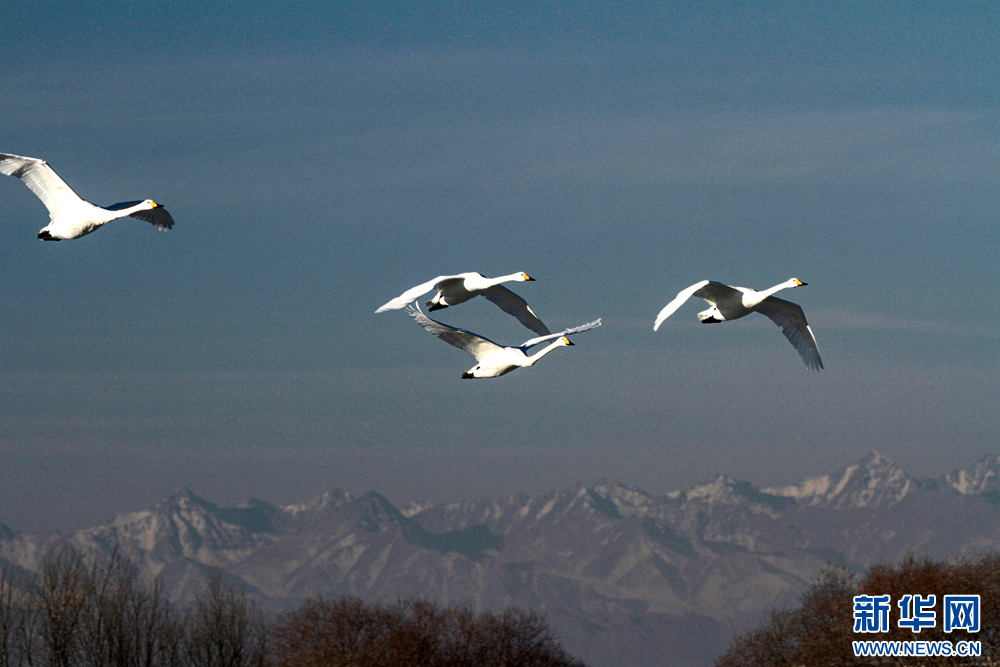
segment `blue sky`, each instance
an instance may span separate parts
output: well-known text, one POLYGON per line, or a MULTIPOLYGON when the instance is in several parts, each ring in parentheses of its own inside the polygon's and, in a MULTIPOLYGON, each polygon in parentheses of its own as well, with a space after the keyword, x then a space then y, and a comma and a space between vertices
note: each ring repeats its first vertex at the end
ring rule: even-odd
MULTIPOLYGON (((396 501, 486 496, 543 489, 604 475, 655 493, 689 485, 720 471, 770 486, 839 467, 875 449, 918 475, 938 475, 996 450, 1000 421, 1000 294, 995 286, 1000 247, 999 10, 991 3, 468 3, 209 3, 8 3, 0 9, 0 151, 45 158, 81 196, 100 205, 150 196, 168 207, 178 224, 167 234, 138 221, 119 221, 75 242, 42 243, 34 237, 48 218, 40 202, 12 177, 0 182, 0 520, 25 531, 86 525, 147 505, 184 486, 221 504, 254 497, 292 503, 332 487, 381 491, 396 501), (514 287, 553 329, 602 318, 605 325, 528 369, 491 381, 460 381, 473 358, 428 336, 401 313, 372 314, 386 300, 432 276, 474 270, 491 276, 526 270, 538 281, 514 287), (678 290, 704 278, 762 289, 795 276, 810 284, 785 296, 803 306, 817 337, 827 370, 810 374, 773 324, 757 315, 717 327, 700 326, 690 302, 653 334, 653 317, 678 290)), ((439 314, 442 321, 515 345, 533 334, 479 299, 439 314)))

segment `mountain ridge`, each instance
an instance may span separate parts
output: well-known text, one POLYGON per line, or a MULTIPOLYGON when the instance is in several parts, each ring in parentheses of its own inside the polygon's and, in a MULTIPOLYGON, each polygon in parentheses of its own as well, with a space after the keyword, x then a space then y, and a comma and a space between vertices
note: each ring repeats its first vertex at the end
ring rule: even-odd
POLYGON ((119 549, 144 572, 159 579, 172 600, 191 600, 212 568, 219 568, 271 610, 290 609, 310 596, 347 594, 383 600, 422 595, 446 604, 467 603, 480 610, 513 604, 545 612, 568 649, 594 665, 619 664, 625 649, 634 665, 673 664, 707 665, 735 632, 756 622, 772 608, 792 605, 819 570, 832 561, 856 569, 912 551, 937 558, 1000 547, 1000 506, 995 502, 1000 456, 989 454, 972 467, 929 480, 913 479, 889 459, 874 452, 839 471, 780 488, 763 488, 722 474, 683 490, 657 495, 604 478, 539 493, 441 503, 414 501, 400 509, 374 490, 357 496, 335 488, 303 503, 282 506, 255 499, 235 507, 221 507, 185 489, 145 510, 122 514, 108 524, 79 530, 70 535, 29 535, 0 526, 0 561, 36 572, 43 557, 65 543, 94 554, 119 549))

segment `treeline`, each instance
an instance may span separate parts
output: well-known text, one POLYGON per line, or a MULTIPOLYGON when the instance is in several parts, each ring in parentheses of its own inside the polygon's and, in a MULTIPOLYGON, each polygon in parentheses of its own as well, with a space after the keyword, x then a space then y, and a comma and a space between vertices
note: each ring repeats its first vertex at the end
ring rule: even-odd
POLYGON ((833 567, 822 572, 810 589, 803 594, 800 608, 772 612, 769 619, 759 627, 740 635, 716 662, 716 667, 749 667, 891 665, 1000 665, 1000 555, 991 554, 949 562, 941 562, 909 556, 898 563, 874 565, 861 578, 842 568, 833 567), (981 642, 981 656, 960 656, 856 657, 853 642, 871 640, 893 642, 981 642), (974 633, 963 630, 943 631, 944 595, 980 595, 980 630, 974 633), (854 595, 883 596, 888 594, 890 598, 888 632, 871 633, 855 632, 854 595), (925 600, 930 593, 936 596, 933 627, 923 627, 919 633, 897 625, 901 612, 897 602, 907 595, 921 595, 925 600))
POLYGON ((44 560, 38 574, 8 566, 0 567, 0 667, 469 667, 584 667, 559 646, 541 615, 512 608, 499 613, 475 613, 465 607, 442 607, 423 600, 402 600, 392 604, 370 604, 356 598, 313 598, 295 611, 268 618, 243 590, 226 585, 222 572, 215 572, 193 602, 183 608, 170 603, 158 581, 146 581, 128 560, 116 554, 108 558, 89 559, 66 547, 44 560))

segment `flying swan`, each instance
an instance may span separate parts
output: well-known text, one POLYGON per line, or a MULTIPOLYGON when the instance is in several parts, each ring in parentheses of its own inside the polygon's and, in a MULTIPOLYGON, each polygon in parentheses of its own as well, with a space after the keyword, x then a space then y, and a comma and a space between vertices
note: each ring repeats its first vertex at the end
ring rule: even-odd
POLYGON ((712 306, 698 315, 699 320, 704 324, 734 320, 755 312, 761 313, 781 327, 784 335, 798 352, 806 366, 811 370, 818 371, 823 368, 815 337, 800 305, 771 296, 781 290, 808 285, 794 277, 787 281, 760 292, 744 287, 734 287, 713 281, 703 280, 683 290, 661 310, 655 321, 654 330, 658 330, 663 321, 673 313, 693 295, 704 300, 712 306))
POLYGON ((462 329, 458 329, 429 318, 421 312, 418 305, 411 305, 406 308, 407 313, 422 327, 446 342, 473 354, 477 361, 476 365, 461 375, 462 379, 499 377, 520 367, 530 367, 547 354, 558 347, 573 345, 568 336, 595 328, 601 325, 601 319, 557 333, 533 338, 516 347, 504 347, 478 335, 462 329), (526 354, 529 348, 551 339, 555 341, 532 355, 526 354))
POLYGON ((78 238, 92 232, 102 225, 119 218, 130 216, 150 223, 162 230, 171 229, 174 223, 170 214, 159 204, 149 199, 119 203, 106 208, 97 206, 80 198, 54 171, 44 160, 0 153, 0 173, 18 178, 43 202, 50 214, 50 223, 38 232, 38 239, 49 241, 78 238))
POLYGON ((520 272, 494 278, 487 278, 476 271, 446 276, 440 276, 410 289, 377 309, 376 313, 403 308, 431 290, 437 290, 437 294, 426 304, 430 312, 463 303, 477 296, 482 295, 495 304, 502 310, 518 319, 524 326, 541 336, 550 335, 550 331, 535 314, 525 300, 500 284, 511 281, 535 281, 527 273, 520 272))

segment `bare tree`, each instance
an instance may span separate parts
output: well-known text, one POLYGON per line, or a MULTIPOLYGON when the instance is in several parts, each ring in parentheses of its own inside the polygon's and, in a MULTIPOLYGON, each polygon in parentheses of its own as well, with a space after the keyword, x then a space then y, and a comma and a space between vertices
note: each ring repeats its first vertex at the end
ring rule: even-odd
POLYGON ((541 615, 511 608, 500 613, 486 612, 476 614, 466 607, 441 608, 426 600, 402 600, 392 604, 367 604, 356 598, 327 599, 316 598, 306 602, 301 608, 278 619, 272 626, 273 646, 277 667, 467 667, 582 667, 583 663, 573 659, 558 645, 541 615))
POLYGON ((367 604, 357 598, 314 599, 269 625, 245 590, 226 586, 221 570, 213 570, 202 593, 180 614, 166 600, 156 580, 146 583, 136 567, 115 550, 109 556, 88 558, 66 546, 44 559, 38 576, 18 577, 11 568, 0 568, 0 667, 289 667, 583 667, 562 650, 540 614, 511 608, 500 612, 473 613, 468 607, 441 607, 422 599, 401 600, 391 604, 367 604))
POLYGON ((137 653, 138 660, 136 664, 140 667, 178 667, 183 664, 181 651, 185 633, 185 621, 174 609, 165 596, 161 585, 155 580, 149 585, 144 599, 145 603, 142 607, 137 609, 134 625, 138 634, 137 653))
POLYGON ((37 609, 37 642, 42 662, 53 667, 74 667, 79 661, 80 652, 79 629, 87 601, 87 571, 82 556, 71 547, 65 546, 42 562, 41 571, 37 579, 31 583, 31 599, 37 609))
POLYGON ((180 647, 184 631, 182 620, 163 595, 161 586, 156 582, 145 583, 135 566, 114 551, 109 557, 95 556, 89 561, 69 545, 43 558, 39 575, 18 573, 11 567, 0 568, 0 667, 32 667, 39 664, 48 667, 180 667, 180 647))
POLYGON ((802 664, 802 652, 801 641, 803 634, 799 615, 788 610, 772 611, 767 622, 760 627, 741 634, 732 644, 729 649, 716 663, 716 667, 791 667, 802 664))
POLYGON ((272 627, 271 631, 279 667, 326 665, 350 666, 384 664, 384 654, 388 649, 388 639, 396 624, 391 614, 367 607, 359 598, 347 597, 332 601, 321 597, 309 600, 299 609, 278 620, 272 627))
POLYGON ((188 611, 187 620, 187 631, 182 652, 185 664, 195 667, 256 667, 267 664, 267 628, 262 615, 244 591, 231 589, 224 584, 222 571, 216 570, 210 575, 205 589, 196 599, 188 611))
POLYGON ((160 585, 155 581, 145 584, 135 566, 114 549, 107 558, 94 557, 87 580, 87 603, 80 627, 80 642, 83 649, 83 664, 89 667, 169 667, 179 664, 179 642, 184 628, 163 595, 160 585))
POLYGON ((896 563, 883 563, 872 566, 860 581, 843 568, 832 568, 823 572, 804 595, 799 609, 773 613, 763 625, 739 636, 716 662, 716 667, 755 667, 814 666, 835 667, 853 665, 898 664, 898 659, 887 657, 855 657, 853 649, 853 640, 921 641, 980 641, 983 655, 974 657, 946 656, 926 656, 906 658, 907 665, 970 665, 995 664, 1000 654, 1000 556, 992 554, 945 563, 909 556, 896 563), (907 595, 935 596, 933 627, 924 627, 918 635, 908 628, 899 626, 900 610, 897 604, 889 605, 888 632, 859 635, 854 633, 853 596, 860 595, 888 595, 895 603, 907 595), (979 595, 981 628, 976 634, 959 629, 947 634, 943 632, 944 595, 979 595))
POLYGON ((3 564, 0 568, 0 667, 10 667, 17 664, 15 660, 16 652, 15 646, 17 633, 15 625, 21 616, 9 566, 3 564))
POLYGON ((31 581, 21 576, 10 565, 4 564, 0 566, 0 667, 20 667, 31 664, 30 641, 34 631, 34 609, 29 603, 28 594, 24 586, 31 581))

